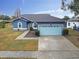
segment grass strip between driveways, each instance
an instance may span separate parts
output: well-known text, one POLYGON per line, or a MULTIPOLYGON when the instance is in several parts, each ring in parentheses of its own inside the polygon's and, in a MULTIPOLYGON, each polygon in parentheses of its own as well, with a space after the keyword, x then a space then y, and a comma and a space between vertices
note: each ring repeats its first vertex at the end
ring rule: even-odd
POLYGON ((74 31, 76 30, 69 29, 69 35, 65 36, 68 40, 70 40, 75 46, 79 48, 79 31, 74 31))

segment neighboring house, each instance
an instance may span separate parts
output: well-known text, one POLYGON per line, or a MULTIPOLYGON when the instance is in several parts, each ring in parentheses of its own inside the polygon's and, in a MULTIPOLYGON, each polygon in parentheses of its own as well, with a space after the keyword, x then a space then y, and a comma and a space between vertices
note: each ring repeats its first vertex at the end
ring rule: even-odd
POLYGON ((79 22, 78 18, 72 18, 68 20, 67 23, 67 28, 71 28, 72 29, 76 26, 78 29, 79 27, 79 22))
POLYGON ((3 22, 5 20, 0 20, 0 22, 3 22))
POLYGON ((24 14, 26 15, 22 15, 21 18, 14 19, 12 23, 13 27, 13 30, 29 30, 31 26, 33 29, 38 29, 40 31, 40 35, 62 35, 62 32, 65 27, 66 27, 65 22, 65 21, 59 18, 51 16, 52 15, 46 14, 24 14))

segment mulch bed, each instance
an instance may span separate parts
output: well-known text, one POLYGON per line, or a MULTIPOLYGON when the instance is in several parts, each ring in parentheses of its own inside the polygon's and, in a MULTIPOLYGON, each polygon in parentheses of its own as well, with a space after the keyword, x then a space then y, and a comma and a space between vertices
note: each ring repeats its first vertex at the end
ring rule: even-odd
POLYGON ((38 37, 36 36, 34 31, 30 31, 24 36, 27 37, 38 37))
POLYGON ((77 38, 77 41, 79 41, 79 38, 77 38))

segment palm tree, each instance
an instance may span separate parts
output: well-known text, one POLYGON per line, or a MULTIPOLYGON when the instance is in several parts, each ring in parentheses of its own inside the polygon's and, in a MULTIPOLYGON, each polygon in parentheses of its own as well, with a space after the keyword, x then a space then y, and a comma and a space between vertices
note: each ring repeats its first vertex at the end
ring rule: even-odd
POLYGON ((21 12, 19 7, 18 9, 16 9, 15 13, 15 17, 19 18, 20 16, 21 18, 21 12))

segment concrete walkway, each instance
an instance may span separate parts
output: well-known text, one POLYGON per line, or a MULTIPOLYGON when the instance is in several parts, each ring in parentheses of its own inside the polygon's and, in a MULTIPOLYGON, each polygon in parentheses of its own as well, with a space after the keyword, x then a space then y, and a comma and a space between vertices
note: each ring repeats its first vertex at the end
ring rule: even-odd
POLYGON ((37 37, 25 37, 28 33, 29 31, 30 30, 26 31, 15 39, 16 40, 33 40, 31 39, 36 40, 39 38, 37 37))
POLYGON ((24 39, 25 35, 30 31, 25 31, 24 33, 19 36, 14 40, 17 40, 24 39))

